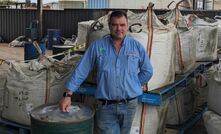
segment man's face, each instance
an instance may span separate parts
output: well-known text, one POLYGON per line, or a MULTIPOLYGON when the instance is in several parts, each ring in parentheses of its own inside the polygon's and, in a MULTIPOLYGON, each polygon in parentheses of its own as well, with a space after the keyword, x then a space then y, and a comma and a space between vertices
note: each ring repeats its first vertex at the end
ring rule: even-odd
POLYGON ((127 19, 123 16, 121 17, 113 17, 110 21, 109 26, 110 32, 113 38, 116 39, 123 39, 125 36, 128 30, 128 23, 127 19))

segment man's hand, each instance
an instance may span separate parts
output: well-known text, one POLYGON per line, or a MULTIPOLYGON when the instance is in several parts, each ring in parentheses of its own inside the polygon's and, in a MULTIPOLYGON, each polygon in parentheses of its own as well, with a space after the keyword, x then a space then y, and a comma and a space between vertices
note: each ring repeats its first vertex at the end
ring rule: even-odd
POLYGON ((64 97, 60 102, 59 106, 62 113, 63 112, 70 112, 71 101, 71 97, 64 97))

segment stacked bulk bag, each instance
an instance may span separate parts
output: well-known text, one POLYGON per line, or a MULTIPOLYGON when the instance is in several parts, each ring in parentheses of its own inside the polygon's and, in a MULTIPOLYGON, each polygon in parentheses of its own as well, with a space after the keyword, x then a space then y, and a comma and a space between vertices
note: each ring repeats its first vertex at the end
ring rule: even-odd
POLYGON ((208 95, 208 90, 209 92, 207 81, 208 83, 208 74, 204 73, 205 74, 201 74, 196 77, 195 83, 195 87, 193 91, 194 93, 194 109, 197 110, 197 108, 201 107, 207 103, 208 95))
POLYGON ((218 23, 216 20, 207 18, 206 17, 202 19, 195 15, 188 15, 185 17, 189 26, 193 26, 193 27, 196 32, 196 37, 197 41, 196 46, 196 61, 212 61, 216 59, 217 59, 217 51, 218 33, 218 23))
POLYGON ((73 69, 79 60, 81 56, 77 56, 71 63, 62 64, 54 63, 50 64, 46 63, 47 64, 38 63, 37 61, 33 61, 29 63, 25 63, 11 62, 10 65, 7 76, 6 89, 4 96, 4 106, 2 116, 3 118, 19 123, 19 124, 30 125, 30 121, 29 112, 34 108, 40 105, 47 103, 58 103, 62 97, 62 94, 65 90, 65 83, 71 74, 73 69))
MULTIPOLYGON (((151 63, 154 69, 153 72, 153 76, 148 83, 148 91, 156 89, 164 86, 174 82, 175 72, 175 48, 177 31, 174 25, 172 24, 165 25, 160 22, 157 17, 152 10, 151 4, 150 2, 147 12, 136 14, 132 12, 128 12, 129 32, 128 34, 136 39, 143 45, 147 52, 150 58, 151 63)), ((167 111, 168 107, 168 101, 158 106, 153 106, 142 103, 138 103, 138 107, 136 111, 134 120, 132 124, 131 134, 142 133, 155 134, 159 134, 164 133, 165 124, 167 111)))
POLYGON ((182 124, 189 119, 193 114, 195 109, 194 108, 195 101, 194 97, 194 93, 193 91, 195 87, 195 85, 194 80, 192 80, 189 86, 186 87, 183 91, 176 95, 177 96, 173 99, 171 99, 168 107, 168 111, 167 116, 166 123, 172 125, 180 125, 182 124))
POLYGON ((173 83, 175 78, 175 57, 176 41, 177 31, 174 25, 172 24, 165 25, 160 22, 154 12, 149 13, 147 12, 137 14, 128 11, 129 32, 128 34, 135 38, 137 40, 144 46, 147 51, 150 50, 148 53, 150 54, 150 60, 153 67, 153 76, 149 82, 148 83, 148 90, 150 91, 164 86, 173 83), (149 18, 153 19, 152 20, 151 24, 147 24, 149 18), (147 15, 152 13, 151 17, 147 15), (153 31, 147 30, 151 28, 153 31), (151 33, 152 35, 149 34, 151 33))
MULTIPOLYGON (((166 120, 167 111, 169 103, 168 100, 159 106, 155 106, 147 105, 146 112, 146 116, 144 118, 145 121, 144 126, 144 134, 162 134, 164 133, 166 120)), ((141 128, 140 129, 141 121, 142 105, 138 105, 135 115, 132 125, 130 134, 140 134, 141 128)))
POLYGON ((217 47, 220 48, 221 48, 221 16, 215 16, 215 18, 218 22, 218 43, 217 47))
MULTIPOLYGON (((183 74, 192 69, 195 67, 196 59, 196 34, 193 28, 187 25, 187 24, 184 17, 180 12, 178 8, 178 7, 180 3, 178 3, 175 9, 168 12, 162 15, 159 15, 158 18, 163 19, 161 20, 167 21, 176 25, 178 31, 176 53, 176 74, 183 74)), ((181 2, 183 2, 182 0, 181 2)))
POLYGON ((202 74, 197 77, 191 80, 190 84, 178 94, 177 94, 175 98, 170 100, 170 103, 168 107, 167 119, 166 123, 172 125, 181 125, 191 118, 195 111, 199 111, 199 107, 201 109, 206 103, 207 102, 208 94, 207 78, 211 77, 208 75, 210 74, 202 75, 202 74))

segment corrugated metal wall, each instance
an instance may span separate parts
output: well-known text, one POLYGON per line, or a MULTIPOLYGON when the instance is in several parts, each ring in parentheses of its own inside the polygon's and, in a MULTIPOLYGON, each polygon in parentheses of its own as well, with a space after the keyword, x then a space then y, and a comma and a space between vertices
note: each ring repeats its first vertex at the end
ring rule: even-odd
POLYGON ((106 11, 104 10, 95 10, 77 9, 69 9, 65 10, 54 10, 44 11, 43 16, 44 16, 43 21, 43 32, 45 36, 47 32, 47 29, 61 29, 61 32, 62 36, 67 37, 71 37, 72 34, 77 34, 77 30, 78 22, 90 20, 99 18, 101 16, 106 14, 106 11))
POLYGON ((23 35, 20 33, 25 33, 25 27, 28 27, 29 25, 30 20, 33 20, 31 19, 36 18, 35 11, 31 10, 28 11, 28 12, 24 10, 2 9, 0 9, 0 37, 1 35, 4 39, 4 40, 8 41, 12 40, 12 38, 20 36, 18 35, 23 35))
MULTIPOLYGON (((76 34, 77 32, 77 26, 78 22, 92 19, 96 19, 103 15, 107 12, 106 10, 78 9, 68 9, 66 10, 44 10, 43 13, 43 34, 45 37, 47 33, 47 29, 61 29, 61 32, 62 36, 67 37, 71 37, 72 34, 76 34)), ((29 27, 31 21, 35 19, 36 19, 36 10, 15 9, 0 9, 0 34, 6 42, 10 42, 11 41, 17 37, 25 34, 25 28, 29 27)))
MULTIPOLYGON (((63 37, 71 37, 72 34, 77 34, 77 26, 78 22, 83 21, 94 19, 96 19, 103 15, 105 15, 110 9, 68 9, 66 10, 47 10, 43 11, 43 35, 46 36, 47 30, 48 29, 61 29, 61 33, 63 37)), ((25 27, 29 27, 30 21, 36 19, 36 10, 14 9, 0 9, 0 35, 4 38, 6 42, 10 42, 11 41, 17 37, 25 34, 25 27)), ((200 14, 204 16, 212 17, 216 15, 221 15, 221 11, 181 11, 185 14, 191 13, 200 14)), ((156 15, 157 14, 161 14, 165 12, 165 10, 155 10, 156 15)), ((140 12, 144 10, 142 10, 132 10, 135 12, 140 12)))
POLYGON ((103 8, 109 8, 109 0, 88 0, 88 8, 100 9, 103 8))

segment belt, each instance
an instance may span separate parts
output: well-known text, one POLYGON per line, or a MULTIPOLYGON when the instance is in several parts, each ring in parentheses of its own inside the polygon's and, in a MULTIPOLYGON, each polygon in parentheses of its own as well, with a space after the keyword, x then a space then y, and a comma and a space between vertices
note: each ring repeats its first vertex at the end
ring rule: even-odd
POLYGON ((102 99, 98 99, 101 103, 102 101, 102 105, 116 104, 124 104, 128 103, 128 102, 133 100, 137 98, 138 97, 134 97, 134 98, 125 99, 119 100, 108 100, 102 99))

